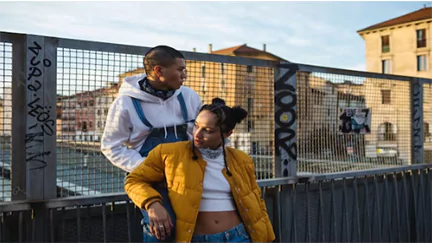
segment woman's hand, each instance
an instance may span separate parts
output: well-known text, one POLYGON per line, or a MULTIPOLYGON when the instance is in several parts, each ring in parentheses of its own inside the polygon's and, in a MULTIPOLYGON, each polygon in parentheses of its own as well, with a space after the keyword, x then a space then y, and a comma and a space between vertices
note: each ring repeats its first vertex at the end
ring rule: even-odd
POLYGON ((150 205, 147 210, 149 218, 150 226, 150 230, 152 234, 156 236, 157 239, 161 240, 165 240, 165 238, 171 235, 171 229, 173 226, 169 215, 165 208, 159 203, 161 202, 155 202, 150 205))

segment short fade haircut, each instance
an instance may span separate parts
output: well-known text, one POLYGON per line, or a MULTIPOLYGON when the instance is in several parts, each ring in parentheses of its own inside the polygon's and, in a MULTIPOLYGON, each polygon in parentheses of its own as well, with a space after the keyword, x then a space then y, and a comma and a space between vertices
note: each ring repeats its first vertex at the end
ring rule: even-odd
POLYGON ((152 74, 154 67, 157 66, 167 67, 174 64, 176 59, 180 58, 184 59, 184 56, 177 50, 171 47, 163 45, 159 45, 151 49, 146 53, 144 58, 143 61, 144 68, 147 75, 148 75, 152 74))

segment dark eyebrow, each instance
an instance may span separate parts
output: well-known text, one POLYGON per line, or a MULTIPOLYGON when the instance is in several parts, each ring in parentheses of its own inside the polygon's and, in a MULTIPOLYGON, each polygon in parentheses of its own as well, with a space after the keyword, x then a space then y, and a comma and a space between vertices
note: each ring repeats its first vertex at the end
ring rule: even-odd
MULTIPOLYGON (((204 128, 210 130, 215 130, 215 128, 207 127, 204 128)), ((195 125, 199 125, 198 124, 195 120, 195 125)))

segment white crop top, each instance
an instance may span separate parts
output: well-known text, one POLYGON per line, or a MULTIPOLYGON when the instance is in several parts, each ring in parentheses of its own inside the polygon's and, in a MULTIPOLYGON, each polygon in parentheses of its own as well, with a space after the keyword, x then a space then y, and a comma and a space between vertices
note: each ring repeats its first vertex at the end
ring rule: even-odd
POLYGON ((203 155, 203 159, 207 162, 204 177, 202 198, 199 211, 204 212, 212 212, 231 211, 236 209, 236 207, 232 195, 230 186, 228 182, 222 173, 222 169, 225 167, 223 157, 223 153, 216 158, 212 159, 203 155))

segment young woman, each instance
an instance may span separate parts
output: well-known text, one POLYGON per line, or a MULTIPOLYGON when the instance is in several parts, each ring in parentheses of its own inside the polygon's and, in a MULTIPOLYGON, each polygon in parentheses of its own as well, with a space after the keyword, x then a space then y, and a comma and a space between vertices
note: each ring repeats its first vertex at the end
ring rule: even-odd
POLYGON ((246 111, 239 107, 229 108, 222 99, 214 98, 211 104, 202 106, 196 118, 192 141, 161 144, 151 151, 145 161, 130 173, 125 180, 125 191, 133 202, 142 209, 147 210, 150 221, 149 231, 159 239, 164 240, 174 234, 176 242, 271 242, 275 238, 273 228, 267 213, 265 204, 261 197, 261 192, 255 178, 253 161, 247 154, 241 151, 225 146, 226 139, 231 135, 237 123, 241 122, 247 115, 246 111), (162 196, 152 187, 153 183, 165 181, 168 188, 168 193, 176 218, 175 234, 172 230, 173 224, 166 209, 162 205, 162 196))

